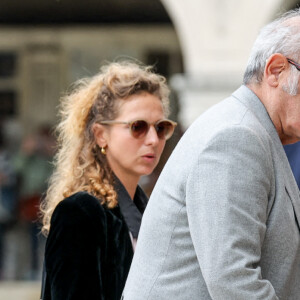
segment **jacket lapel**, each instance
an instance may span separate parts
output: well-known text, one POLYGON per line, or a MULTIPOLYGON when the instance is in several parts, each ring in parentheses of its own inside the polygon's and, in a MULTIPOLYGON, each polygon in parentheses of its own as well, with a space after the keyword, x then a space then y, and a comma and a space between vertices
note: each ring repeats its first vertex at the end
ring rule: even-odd
POLYGON ((275 127, 268 113, 263 104, 260 100, 255 94, 255 93, 245 86, 241 86, 238 90, 233 93, 233 95, 237 100, 241 102, 252 111, 257 118, 264 126, 266 130, 270 136, 275 146, 277 156, 281 166, 282 175, 285 179, 285 187, 288 194, 292 202, 295 214, 297 224, 300 230, 299 224, 300 220, 300 198, 299 189, 289 163, 282 144, 279 137, 275 127))

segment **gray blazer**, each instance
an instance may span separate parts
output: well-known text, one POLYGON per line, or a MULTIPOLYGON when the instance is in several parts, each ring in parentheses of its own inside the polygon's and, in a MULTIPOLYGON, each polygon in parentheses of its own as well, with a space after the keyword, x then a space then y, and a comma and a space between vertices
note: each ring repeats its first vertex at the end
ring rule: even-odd
POLYGON ((234 300, 271 299, 300 300, 300 238, 299 234, 300 208, 299 191, 280 140, 273 124, 264 106, 254 93, 244 85, 231 96, 210 109, 196 120, 185 133, 167 163, 154 189, 144 215, 135 254, 123 295, 124 300, 198 300, 203 299, 234 300))

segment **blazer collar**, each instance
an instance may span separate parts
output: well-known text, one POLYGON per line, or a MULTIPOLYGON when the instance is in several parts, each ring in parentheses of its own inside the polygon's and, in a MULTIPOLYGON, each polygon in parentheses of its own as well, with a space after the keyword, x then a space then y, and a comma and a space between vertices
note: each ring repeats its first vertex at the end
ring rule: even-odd
POLYGON ((286 165, 287 159, 283 146, 280 140, 279 136, 273 123, 265 107, 261 101, 252 90, 247 87, 243 84, 238 90, 233 93, 233 97, 242 103, 254 114, 258 120, 263 126, 270 136, 272 141, 275 145, 277 154, 279 155, 280 159, 284 161, 284 165, 286 165))
POLYGON ((271 137, 272 139, 276 144, 276 146, 280 146, 280 148, 283 148, 282 144, 279 138, 279 136, 273 123, 265 107, 261 101, 253 91, 243 84, 240 88, 233 93, 233 97, 235 97, 238 101, 242 103, 252 112, 267 131, 271 137))
POLYGON ((138 185, 135 194, 133 201, 127 191, 119 179, 115 175, 115 182, 114 186, 118 195, 118 204, 129 230, 134 238, 138 237, 139 230, 141 225, 142 215, 146 207, 148 200, 148 198, 141 188, 138 185))
POLYGON ((256 117, 266 130, 275 146, 276 151, 281 167, 282 172, 282 176, 285 176, 285 187, 292 201, 297 219, 300 221, 300 204, 299 189, 293 174, 281 141, 274 125, 265 107, 261 101, 252 90, 247 87, 243 85, 237 90, 232 94, 235 98, 246 106, 256 117))

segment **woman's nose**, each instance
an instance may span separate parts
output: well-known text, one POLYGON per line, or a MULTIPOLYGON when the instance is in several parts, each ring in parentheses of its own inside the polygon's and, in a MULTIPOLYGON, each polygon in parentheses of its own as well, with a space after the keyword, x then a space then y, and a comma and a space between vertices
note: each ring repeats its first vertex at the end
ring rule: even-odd
POLYGON ((145 141, 147 145, 148 144, 157 145, 159 141, 159 140, 155 127, 152 125, 151 125, 145 137, 145 141))

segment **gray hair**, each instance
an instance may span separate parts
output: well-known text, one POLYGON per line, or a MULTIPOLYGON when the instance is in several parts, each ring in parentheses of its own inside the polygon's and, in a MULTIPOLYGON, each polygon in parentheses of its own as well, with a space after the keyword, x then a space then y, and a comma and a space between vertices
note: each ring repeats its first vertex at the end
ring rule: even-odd
MULTIPOLYGON (((263 77, 265 65, 268 58, 275 53, 280 53, 289 58, 297 60, 299 56, 300 44, 300 35, 299 24, 293 24, 287 20, 296 17, 300 18, 300 8, 297 9, 289 11, 274 21, 262 28, 254 44, 248 62, 243 81, 244 84, 255 83, 261 83, 263 77)), ((290 78, 287 89, 294 94, 295 87, 291 85, 291 81, 296 81, 292 78, 290 78)), ((294 71, 293 74, 297 74, 294 71)))
POLYGON ((291 70, 290 75, 287 81, 283 86, 283 90, 289 94, 294 96, 297 95, 298 91, 298 86, 300 75, 300 73, 294 66, 291 70))

